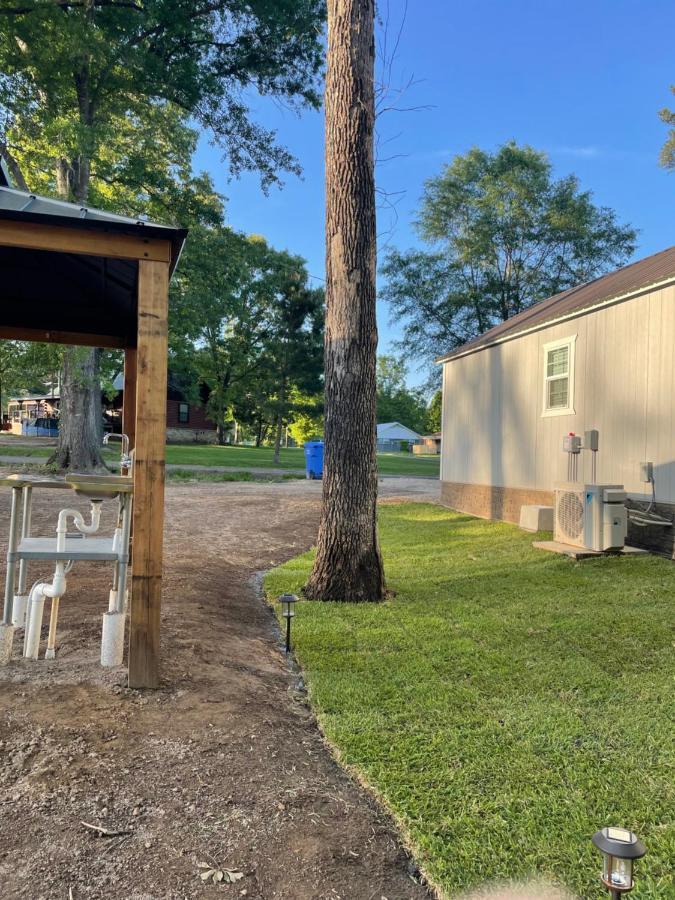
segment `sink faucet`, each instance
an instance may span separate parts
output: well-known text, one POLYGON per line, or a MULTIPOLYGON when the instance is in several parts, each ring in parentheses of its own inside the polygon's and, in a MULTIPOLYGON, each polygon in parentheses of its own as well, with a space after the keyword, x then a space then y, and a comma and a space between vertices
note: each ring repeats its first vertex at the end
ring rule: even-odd
POLYGON ((103 445, 105 446, 109 444, 110 440, 121 440, 121 468, 129 469, 131 467, 132 461, 129 451, 129 437, 125 434, 119 434, 108 432, 103 436, 103 445))

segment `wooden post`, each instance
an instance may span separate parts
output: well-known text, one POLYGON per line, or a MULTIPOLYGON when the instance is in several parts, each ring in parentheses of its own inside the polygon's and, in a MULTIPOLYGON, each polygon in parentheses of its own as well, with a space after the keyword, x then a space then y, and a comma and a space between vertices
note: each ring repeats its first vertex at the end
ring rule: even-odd
POLYGON ((168 263, 140 260, 139 265, 137 371, 133 528, 134 546, 129 643, 129 686, 133 688, 156 688, 159 683, 159 653, 162 564, 166 423, 168 284, 168 263))
POLYGON ((124 376, 122 422, 122 431, 128 436, 130 450, 135 448, 136 413, 137 367, 137 348, 126 348, 124 359, 124 376))

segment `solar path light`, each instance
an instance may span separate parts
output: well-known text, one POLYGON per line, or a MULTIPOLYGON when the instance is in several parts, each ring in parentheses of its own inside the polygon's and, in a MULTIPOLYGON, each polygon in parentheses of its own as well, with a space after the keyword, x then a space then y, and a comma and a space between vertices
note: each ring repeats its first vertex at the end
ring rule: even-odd
POLYGON ((603 866, 602 881, 610 892, 613 900, 619 900, 621 895, 630 891, 634 887, 633 872, 633 861, 644 856, 646 852, 646 848, 630 830, 617 827, 606 827, 592 835, 592 841, 594 845, 603 855, 603 866))
POLYGON ((288 593, 285 593, 279 597, 279 601, 281 604, 283 617, 286 618, 286 653, 290 653, 291 649, 291 621, 295 614, 294 606, 298 599, 296 595, 288 593))

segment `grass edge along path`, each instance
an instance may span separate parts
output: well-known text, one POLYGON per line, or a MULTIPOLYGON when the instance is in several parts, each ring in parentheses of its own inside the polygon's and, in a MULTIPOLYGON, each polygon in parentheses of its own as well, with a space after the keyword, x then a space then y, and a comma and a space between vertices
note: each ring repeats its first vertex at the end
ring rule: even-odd
MULTIPOLYGON (((533 537, 508 524, 485 522, 436 505, 404 503, 380 507, 380 534, 389 586, 396 598, 384 604, 299 603, 293 626, 294 645, 319 722, 340 760, 379 795, 400 823, 423 870, 449 897, 487 882, 542 877, 588 900, 607 897, 599 881, 600 858, 589 841, 594 830, 610 823, 633 828, 646 843, 649 855, 636 866, 635 900, 675 898, 672 863, 675 857, 672 634, 673 562, 655 557, 594 559, 580 563, 531 548, 533 537)), ((268 573, 264 585, 270 601, 286 590, 299 592, 311 567, 311 551, 268 573)))

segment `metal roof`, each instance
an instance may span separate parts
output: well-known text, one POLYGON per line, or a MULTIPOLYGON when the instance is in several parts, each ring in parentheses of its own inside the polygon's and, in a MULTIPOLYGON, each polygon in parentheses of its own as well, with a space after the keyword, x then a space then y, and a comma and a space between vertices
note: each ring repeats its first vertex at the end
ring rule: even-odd
POLYGON ((7 185, 7 175, 6 170, 0 178, 0 219, 7 219, 88 229, 110 231, 170 241, 172 246, 171 273, 177 264, 187 233, 186 229, 162 225, 141 219, 123 216, 97 209, 18 190, 7 185))
MULTIPOLYGON (((38 328, 48 333, 83 334, 98 337, 103 346, 135 347, 137 332, 137 294, 139 267, 138 260, 6 246, 0 247, 0 306, 3 327, 16 330, 38 328)), ((187 234, 186 230, 119 215, 18 190, 5 184, 9 179, 6 167, 0 166, 0 220, 130 235, 143 238, 169 241, 171 248, 170 273, 176 267, 187 234)))
POLYGON ((580 314, 604 303, 627 300, 637 292, 664 281, 675 278, 675 245, 660 252, 578 286, 569 289, 535 304, 446 355, 435 360, 441 363, 466 354, 484 349, 496 343, 516 337, 522 333, 552 324, 557 320, 571 315, 580 314))

